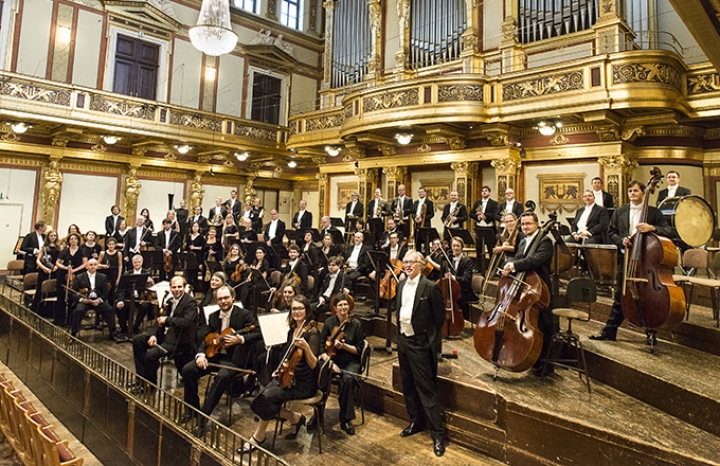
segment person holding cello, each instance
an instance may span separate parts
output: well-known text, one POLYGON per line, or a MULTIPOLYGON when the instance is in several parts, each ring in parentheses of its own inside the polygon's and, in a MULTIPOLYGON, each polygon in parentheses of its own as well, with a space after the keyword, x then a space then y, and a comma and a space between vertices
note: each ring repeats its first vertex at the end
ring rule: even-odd
MULTIPOLYGON (((525 236, 520 240, 514 257, 505 264, 502 271, 502 276, 508 276, 513 273, 533 270, 550 290, 550 270, 553 254, 553 243, 549 236, 540 236, 540 242, 534 251, 531 247, 539 232, 539 221, 537 215, 533 212, 524 212, 520 218, 520 226, 525 236)), ((542 370, 545 358, 549 350, 554 330, 553 320, 551 311, 553 307, 552 301, 550 306, 541 310, 538 320, 538 328, 543 335, 542 348, 538 359, 532 367, 532 373, 536 376, 540 377, 551 374, 554 370, 554 366, 550 365, 544 374, 542 370)))
POLYGON ((333 315, 325 321, 321 334, 321 342, 324 342, 320 357, 324 360, 330 360, 334 363, 330 370, 340 375, 338 391, 340 428, 349 435, 355 435, 355 428, 351 422, 355 418, 354 399, 355 386, 359 383, 355 374, 359 374, 362 370, 360 358, 365 340, 361 322, 353 316, 354 299, 339 292, 331 298, 330 305, 333 315))
POLYGON ((398 358, 401 376, 402 388, 410 423, 400 434, 401 438, 411 436, 423 430, 425 421, 429 422, 435 456, 441 457, 444 453, 446 432, 443 426, 435 383, 437 376, 438 356, 441 352, 442 335, 441 330, 446 318, 445 308, 440 288, 421 274, 426 262, 421 253, 410 250, 403 259, 403 266, 408 278, 399 283, 396 296, 398 358))
POLYGON ((309 398, 315 395, 318 389, 318 359, 321 345, 320 334, 315 325, 313 313, 308 300, 302 296, 296 296, 291 303, 291 311, 288 317, 289 329, 285 355, 282 362, 274 372, 272 379, 251 402, 251 410, 261 418, 249 441, 237 450, 239 454, 249 453, 266 443, 266 430, 271 420, 279 417, 290 422, 293 431, 285 436, 286 439, 295 439, 300 429, 306 422, 306 416, 283 407, 284 403, 289 400, 309 398))
POLYGON ((474 265, 472 260, 462 252, 465 245, 461 237, 452 237, 451 244, 452 255, 450 258, 450 263, 445 273, 445 279, 449 276, 453 279, 457 281, 460 286, 460 295, 458 302, 463 314, 464 319, 469 319, 469 302, 474 301, 475 297, 471 287, 474 265))
MULTIPOLYGON (((621 304, 623 292, 624 264, 624 258, 625 248, 632 246, 632 237, 637 232, 644 233, 655 232, 660 235, 669 237, 673 236, 672 228, 667 225, 664 217, 659 209, 648 205, 646 222, 639 222, 642 215, 644 200, 645 185, 639 181, 633 179, 627 186, 630 203, 622 206, 615 210, 611 219, 608 231, 611 243, 616 245, 618 249, 618 261, 617 284, 615 291, 614 300, 609 318, 601 332, 589 338, 593 340, 604 340, 615 341, 618 327, 622 324, 625 318, 621 304)), ((648 344, 654 346, 656 342, 655 331, 647 329, 647 336, 648 344)))

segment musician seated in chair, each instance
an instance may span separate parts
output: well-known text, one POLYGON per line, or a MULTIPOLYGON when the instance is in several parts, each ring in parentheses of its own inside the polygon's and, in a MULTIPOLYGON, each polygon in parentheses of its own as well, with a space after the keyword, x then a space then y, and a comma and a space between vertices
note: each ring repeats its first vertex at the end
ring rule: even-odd
MULTIPOLYGON (((671 238, 673 234, 672 228, 667 225, 665 219, 660 210, 649 205, 645 222, 639 222, 642 215, 645 185, 637 180, 632 180, 628 185, 628 195, 630 203, 622 206, 615 210, 611 219, 608 231, 610 242, 618 247, 618 261, 617 284, 615 291, 614 300, 609 318, 601 332, 595 335, 591 335, 589 339, 615 341, 618 327, 622 324, 625 318, 621 305, 623 293, 624 261, 625 248, 632 245, 632 237, 637 232, 645 233, 655 232, 659 235, 671 238)), ((648 344, 655 345, 656 341, 655 330, 647 329, 647 336, 648 344)))
POLYGON ((329 257, 327 267, 328 271, 318 291, 318 300, 312 303, 313 312, 317 315, 321 315, 330 311, 329 305, 331 297, 338 293, 349 294, 351 285, 350 281, 346 273, 342 270, 343 260, 342 256, 329 257))
POLYGON ((471 287, 474 265, 473 260, 463 253, 465 245, 461 237, 454 237, 451 241, 451 246, 452 254, 449 258, 450 262, 444 273, 445 278, 451 277, 457 281, 460 286, 461 291, 458 303, 463 313, 465 319, 469 319, 469 303, 476 299, 471 287))
POLYGON ((300 247, 295 244, 288 245, 288 251, 289 261, 285 266, 281 268, 282 278, 278 284, 273 284, 275 287, 289 279, 299 280, 298 286, 300 294, 307 297, 309 296, 308 283, 308 269, 307 264, 300 259, 300 247))
POLYGON ((390 242, 390 234, 396 233, 400 242, 405 238, 403 232, 398 228, 395 220, 390 217, 387 221, 387 230, 382 234, 380 242, 381 248, 387 248, 390 242))
POLYGON ((109 337, 112 341, 116 339, 116 331, 114 313, 113 308, 107 303, 109 290, 107 277, 103 274, 97 273, 98 265, 98 261, 94 258, 90 258, 86 264, 87 272, 80 275, 75 279, 73 286, 75 293, 76 304, 72 314, 71 323, 71 332, 72 336, 77 337, 80 329, 81 323, 88 310, 94 309, 98 315, 102 315, 108 325, 109 331, 109 337))
POLYGON ((362 276, 366 276, 371 270, 371 263, 367 253, 368 249, 363 243, 364 239, 364 236, 362 232, 356 232, 354 236, 354 243, 353 247, 349 248, 345 256, 345 264, 347 267, 346 271, 350 281, 353 282, 362 276))
MULTIPOLYGON (((131 298, 128 293, 128 290, 120 290, 118 293, 117 301, 115 306, 121 333, 128 334, 128 325, 130 302, 131 298)), ((136 334, 140 333, 140 326, 146 316, 150 320, 154 320, 154 309, 152 303, 148 300, 143 300, 141 295, 136 290, 135 295, 137 311, 133 325, 133 333, 136 334)), ((143 268, 143 256, 137 253, 132 259, 132 269, 126 272, 125 275, 151 274, 149 270, 143 268)), ((147 286, 151 286, 155 283, 149 275, 147 281, 147 286)))
MULTIPOLYGON (((392 275, 394 274, 400 280, 404 279, 404 274, 401 263, 407 251, 407 247, 404 242, 400 245, 399 238, 403 233, 394 230, 389 236, 389 242, 387 247, 380 248, 388 255, 389 266, 392 268, 392 274, 390 274, 389 279, 394 281, 396 279, 392 275)), ((375 296, 377 292, 375 288, 377 283, 376 275, 376 271, 374 270, 367 275, 370 280, 370 296, 375 296)), ((386 274, 386 270, 380 270, 380 280, 383 280, 386 274)), ((389 304, 392 306, 395 300, 391 300, 389 304)))
MULTIPOLYGON (((234 305, 235 293, 231 287, 224 285, 216 290, 215 295, 220 309, 209 315, 207 325, 199 329, 198 334, 199 347, 194 359, 182 367, 182 375, 184 383, 184 401, 205 414, 210 415, 225 392, 232 388, 234 393, 242 393, 244 389, 244 373, 234 370, 238 368, 251 371, 254 358, 250 350, 261 337, 257 320, 251 311, 234 305), (217 376, 207 392, 201 408, 198 393, 198 380, 211 372, 217 372, 217 376)), ((182 423, 194 417, 194 411, 189 411, 183 416, 182 423)), ((201 429, 204 425, 204 418, 198 423, 201 429)))
POLYGON ((602 244, 606 243, 606 237, 609 224, 609 216, 606 209, 596 204, 594 195, 592 190, 585 190, 582 197, 584 206, 577 210, 576 215, 571 227, 572 232, 570 237, 565 238, 565 242, 572 242, 584 244, 602 244))
MULTIPOLYGON (((325 321, 321 334, 321 342, 322 342, 320 358, 324 360, 330 360, 334 363, 331 370, 340 376, 338 391, 338 399, 340 406, 340 428, 349 435, 355 435, 355 428, 350 422, 355 419, 354 400, 355 387, 358 382, 357 376, 352 375, 362 373, 361 358, 365 338, 361 322, 353 316, 354 304, 353 296, 346 296, 341 293, 332 296, 330 305, 333 315, 325 321)), ((312 418, 309 425, 313 424, 312 418)))
MULTIPOLYGON (((505 264, 502 275, 507 276, 515 272, 534 271, 550 290, 550 270, 553 253, 553 243, 549 236, 545 235, 540 238, 540 242, 537 246, 533 244, 539 233, 539 223, 537 215, 533 212, 526 212, 521 215, 520 224, 522 231, 525 235, 518 245, 518 249, 513 259, 505 264)), ((549 307, 540 311, 538 322, 538 328, 542 334, 542 348, 538 359, 532 368, 532 373, 536 376, 548 375, 554 371, 554 366, 549 366, 546 372, 542 372, 545 359, 549 350, 554 332, 554 325, 551 311, 554 306, 552 302, 549 307)))

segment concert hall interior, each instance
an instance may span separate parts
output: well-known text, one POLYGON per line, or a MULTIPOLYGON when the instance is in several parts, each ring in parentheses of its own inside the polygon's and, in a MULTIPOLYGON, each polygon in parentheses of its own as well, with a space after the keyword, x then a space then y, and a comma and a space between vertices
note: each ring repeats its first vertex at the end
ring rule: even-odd
POLYGON ((720 465, 720 253, 720 104, 720 0, 0 0, 0 422, 0 435, 15 452, 15 464, 212 465, 428 464, 441 461, 471 465, 720 465))

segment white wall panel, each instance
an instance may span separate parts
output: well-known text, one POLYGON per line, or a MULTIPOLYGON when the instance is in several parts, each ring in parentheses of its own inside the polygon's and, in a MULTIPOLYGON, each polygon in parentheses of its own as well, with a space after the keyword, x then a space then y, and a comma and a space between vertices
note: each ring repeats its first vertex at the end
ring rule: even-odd
POLYGON ((17 73, 45 77, 49 50, 53 3, 46 0, 25 0, 23 6, 23 12, 18 51, 17 73))
POLYGON ((501 28, 504 17, 504 0, 486 0, 478 5, 480 8, 484 8, 483 21, 483 46, 484 50, 489 50, 496 49, 500 46, 502 38, 501 28))
POLYGON ((102 15, 93 13, 86 10, 80 9, 78 13, 73 70, 72 79, 73 84, 94 88, 97 84, 98 70, 102 40, 103 26, 102 15))
POLYGON ((219 60, 217 99, 216 112, 241 117, 242 105, 244 74, 244 58, 233 55, 223 55, 219 60))
POLYGON ((71 223, 76 223, 84 234, 87 230, 93 230, 100 234, 105 233, 104 220, 109 215, 111 206, 115 204, 119 178, 112 176, 93 175, 70 173, 63 173, 63 182, 60 197, 60 205, 58 219, 58 230, 63 237, 71 223))
POLYGON ((317 94, 317 81, 297 74, 293 74, 291 86, 290 107, 290 116, 302 112, 306 112, 315 110, 315 101, 317 94))
MULTIPOLYGON (((330 181, 329 196, 329 211, 328 216, 333 217, 344 218, 345 213, 343 205, 342 208, 338 208, 338 183, 351 183, 349 182, 358 183, 358 178, 354 175, 349 176, 332 176, 330 181)), ((319 222, 319 218, 323 216, 321 214, 318 218, 318 224, 319 222)))
MULTIPOLYGON (((22 218, 20 222, 22 234, 30 232, 34 223, 34 219, 32 217, 34 208, 37 173, 35 170, 18 169, 14 168, 0 167, 0 193, 4 199, 0 200, 0 204, 18 204, 22 205, 22 218)), ((4 263, 0 263, 0 266, 4 266, 4 263)))
POLYGON ((199 104, 200 86, 200 81, 202 73, 202 53, 193 47, 190 41, 179 39, 175 39, 171 74, 172 80, 170 98, 170 103, 172 104, 194 108, 198 108, 199 104))
POLYGON ((168 181, 158 180, 140 179, 141 187, 137 207, 137 214, 139 214, 143 208, 147 208, 150 214, 150 218, 153 222, 155 231, 162 229, 162 221, 166 216, 168 209, 168 194, 174 194, 174 203, 176 207, 179 205, 179 200, 184 197, 185 182, 179 181, 168 181))

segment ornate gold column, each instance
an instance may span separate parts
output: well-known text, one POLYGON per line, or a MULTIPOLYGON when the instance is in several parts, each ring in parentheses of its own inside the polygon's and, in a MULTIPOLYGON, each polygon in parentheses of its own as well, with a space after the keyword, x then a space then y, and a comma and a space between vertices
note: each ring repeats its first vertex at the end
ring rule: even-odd
POLYGON ((195 206, 202 206, 203 199, 205 190, 202 184, 202 180, 201 180, 203 172, 196 171, 193 179, 190 186, 190 196, 189 209, 190 215, 193 215, 195 206))
POLYGON ((477 177, 478 167, 478 162, 452 162, 450 165, 455 174, 455 179, 454 183, 455 189, 458 193, 459 201, 469 207, 471 207, 471 205, 473 194, 473 180, 477 177))
POLYGON ((43 176, 43 182, 41 194, 41 212, 39 220, 43 220, 49 225, 54 225, 55 217, 55 213, 62 185, 63 181, 63 177, 59 169, 59 163, 60 158, 51 158, 43 176))
POLYGON ((502 71, 505 73, 522 70, 524 67, 524 50, 518 38, 518 30, 519 10, 517 1, 513 1, 505 3, 505 18, 502 23, 501 27, 502 37, 500 48, 502 59, 502 71))
POLYGON ((410 41, 410 18, 411 0, 396 0, 396 4, 399 21, 399 47, 395 54, 395 60, 396 66, 394 72, 395 74, 404 76, 410 74, 410 51, 409 47, 410 41))
POLYGON ((382 71, 383 65, 382 53, 384 40, 382 32, 383 30, 382 26, 383 22, 382 8, 380 0, 368 0, 369 15, 371 28, 371 46, 372 48, 371 57, 368 63, 368 74, 363 78, 366 80, 372 80, 376 78, 378 73, 382 71))
POLYGON ((389 202, 397 196, 397 185, 406 183, 407 177, 407 167, 389 167, 383 168, 383 172, 386 176, 386 180, 384 192, 384 196, 389 202))
POLYGON ((604 167, 604 178, 605 190, 613 196, 614 206, 617 208, 628 201, 625 187, 632 178, 632 172, 638 165, 636 161, 627 155, 612 155, 598 158, 598 162, 604 167))
POLYGON ((319 207, 318 211, 319 213, 318 217, 320 218, 323 216, 325 216, 328 211, 326 208, 326 204, 328 188, 328 175, 324 173, 320 173, 315 176, 318 180, 319 198, 319 207))
POLYGON ((325 9, 325 48, 323 60, 323 82, 321 88, 324 89, 331 89, 332 65, 332 55, 334 43, 334 38, 333 34, 334 26, 334 17, 335 1, 326 1, 322 4, 325 9))
POLYGON ((366 205, 370 201, 373 196, 374 191, 378 183, 378 179, 379 169, 366 169, 356 168, 355 172, 358 177, 358 189, 359 201, 366 205))
POLYGON ((244 191, 245 197, 244 195, 245 202, 249 202, 253 203, 256 197, 256 191, 253 187, 254 181, 258 175, 258 171, 249 171, 247 178, 247 183, 244 191))
POLYGON ((510 188, 517 191, 518 180, 521 164, 519 157, 511 156, 507 158, 497 159, 492 160, 491 164, 495 169, 497 195, 498 199, 502 199, 506 190, 510 188))
POLYGON ((142 186, 137 177, 136 173, 142 164, 131 164, 129 170, 128 174, 125 180, 124 193, 124 199, 125 199, 123 212, 128 220, 128 226, 134 225, 134 220, 137 215, 137 204, 140 190, 142 186))
POLYGON ((478 13, 478 0, 466 0, 466 20, 467 28, 462 37, 463 45, 461 56, 463 59, 463 73, 480 73, 484 70, 482 57, 477 56, 478 48, 478 23, 480 16, 478 13))

